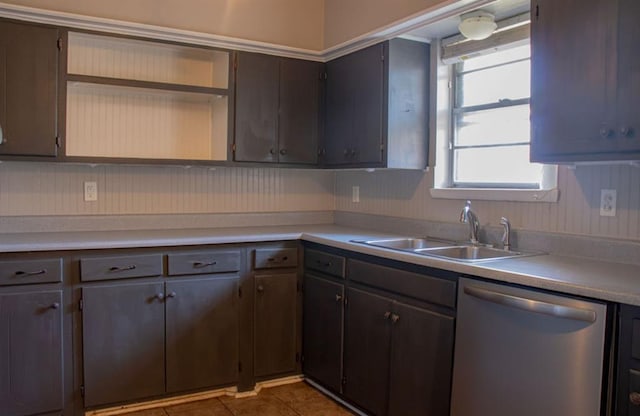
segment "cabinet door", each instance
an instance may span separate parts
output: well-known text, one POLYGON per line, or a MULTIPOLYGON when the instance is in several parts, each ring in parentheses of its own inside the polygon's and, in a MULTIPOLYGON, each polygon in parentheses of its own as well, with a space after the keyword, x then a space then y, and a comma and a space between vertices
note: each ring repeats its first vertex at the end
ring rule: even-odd
POLYGON ((57 45, 58 29, 27 24, 7 22, 0 22, 0 127, 2 131, 0 141, 0 154, 11 155, 56 156, 57 114, 57 85, 58 51, 57 45))
POLYGON ((616 148, 615 150, 629 154, 629 158, 638 158, 638 154, 632 155, 628 153, 640 151, 640 115, 638 111, 640 107, 640 54, 638 54, 638 46, 640 42, 640 26, 637 21, 640 17, 640 2, 633 0, 618 0, 617 72, 618 118, 616 148))
POLYGON ((239 334, 238 319, 238 277, 220 278, 166 282, 166 362, 167 392, 171 393, 202 388, 232 384, 237 381, 238 371, 238 338, 239 334))
POLYGON ((255 282, 254 335, 254 375, 260 377, 284 373, 295 372, 297 365, 296 359, 297 349, 297 313, 297 272, 289 273, 256 275, 255 282))
POLYGON ((341 392, 341 382, 343 327, 343 313, 344 285, 336 283, 310 275, 306 275, 304 283, 303 344, 303 353, 304 357, 303 370, 305 375, 319 382, 335 392, 341 392))
POLYGON ((317 163, 319 122, 320 114, 320 94, 321 86, 320 77, 322 70, 322 63, 294 59, 280 58, 280 81, 279 100, 280 106, 279 123, 279 163, 294 163, 313 164, 317 163))
POLYGON ((20 416, 59 411, 63 408, 62 351, 62 291, 49 291, 47 292, 0 295, 0 414, 8 416, 20 416))
POLYGON ((162 283, 144 283, 107 286, 82 287, 83 310, 82 317, 85 400, 86 407, 110 403, 135 400, 165 393, 165 368, 164 293, 162 283))
POLYGON ((345 314, 344 376, 343 392, 346 397, 376 416, 385 415, 387 410, 388 394, 389 361, 391 328, 390 319, 392 307, 392 301, 387 298, 350 288, 347 292, 347 302, 345 314))
POLYGON ((532 50, 531 97, 531 157, 533 161, 560 160, 595 152, 608 151, 615 136, 615 77, 610 75, 616 71, 611 46, 614 39, 616 2, 596 0, 533 0, 532 7, 531 46, 532 50))
POLYGON ((259 54, 240 52, 237 57, 235 128, 235 161, 276 162, 278 153, 277 138, 278 125, 279 61, 278 57, 259 54))
POLYGON ((381 146, 382 142, 383 98, 384 67, 383 62, 384 44, 378 44, 327 63, 326 102, 325 161, 327 165, 381 164, 382 160, 381 146))
POLYGON ((454 322, 453 318, 408 305, 396 303, 393 308, 389 404, 389 416, 409 416, 416 415, 445 416, 449 415, 449 405, 453 354, 454 322))

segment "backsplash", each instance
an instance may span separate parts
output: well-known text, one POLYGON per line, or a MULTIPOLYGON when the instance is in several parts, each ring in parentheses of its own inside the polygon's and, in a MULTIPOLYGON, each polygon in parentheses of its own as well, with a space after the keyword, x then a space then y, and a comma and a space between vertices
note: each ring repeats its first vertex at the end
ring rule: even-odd
POLYGON ((302 211, 333 211, 335 202, 334 190, 335 174, 328 171, 261 168, 229 168, 99 165, 94 167, 87 165, 44 163, 4 162, 0 164, 0 216, 44 216, 162 214, 223 213, 289 212, 302 211), (96 181, 98 186, 98 202, 85 202, 83 198, 84 181, 96 181))
MULTIPOLYGON (((473 209, 478 215, 482 226, 498 226, 500 217, 505 216, 509 218, 514 228, 527 230, 593 236, 640 241, 640 168, 627 165, 600 166, 577 166, 575 170, 560 165, 558 175, 558 187, 560 191, 560 199, 557 203, 521 202, 472 201, 473 209), (604 189, 617 189, 617 217, 599 217, 600 190, 604 189)), ((336 198, 336 211, 344 211, 443 222, 457 222, 465 201, 461 200, 433 199, 429 193, 429 188, 433 185, 432 172, 404 171, 377 171, 370 173, 362 171, 337 173, 336 198), (352 203, 352 186, 360 186, 360 203, 352 203)))

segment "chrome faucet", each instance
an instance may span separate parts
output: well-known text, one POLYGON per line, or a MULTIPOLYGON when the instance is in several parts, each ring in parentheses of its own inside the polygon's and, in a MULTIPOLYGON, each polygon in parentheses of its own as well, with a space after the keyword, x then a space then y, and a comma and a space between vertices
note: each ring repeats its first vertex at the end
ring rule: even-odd
POLYGON ((510 240, 511 236, 511 225, 509 221, 506 217, 501 217, 500 222, 500 223, 504 228, 504 232, 502 238, 502 242, 504 250, 510 250, 511 246, 510 240))
POLYGON ((470 234, 470 240, 471 244, 479 244, 478 236, 479 224, 478 218, 475 213, 471 209, 471 201, 467 201, 460 215, 460 222, 469 224, 470 234))

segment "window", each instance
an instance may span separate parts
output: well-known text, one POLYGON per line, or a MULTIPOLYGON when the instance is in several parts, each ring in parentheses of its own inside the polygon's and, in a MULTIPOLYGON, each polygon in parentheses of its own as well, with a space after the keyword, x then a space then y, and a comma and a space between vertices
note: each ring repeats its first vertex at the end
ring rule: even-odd
POLYGON ((453 133, 450 148, 451 185, 455 187, 530 188, 536 189, 540 187, 543 166, 529 162, 530 125, 529 120, 530 74, 530 48, 528 43, 520 46, 469 59, 454 65, 453 86, 454 96, 452 110, 453 133))

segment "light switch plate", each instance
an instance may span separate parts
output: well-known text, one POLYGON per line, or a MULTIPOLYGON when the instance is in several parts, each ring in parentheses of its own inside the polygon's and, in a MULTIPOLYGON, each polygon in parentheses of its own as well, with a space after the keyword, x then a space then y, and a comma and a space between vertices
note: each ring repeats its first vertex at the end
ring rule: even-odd
POLYGON ((359 192, 359 186, 352 186, 352 202, 357 203, 361 202, 360 201, 359 192))

